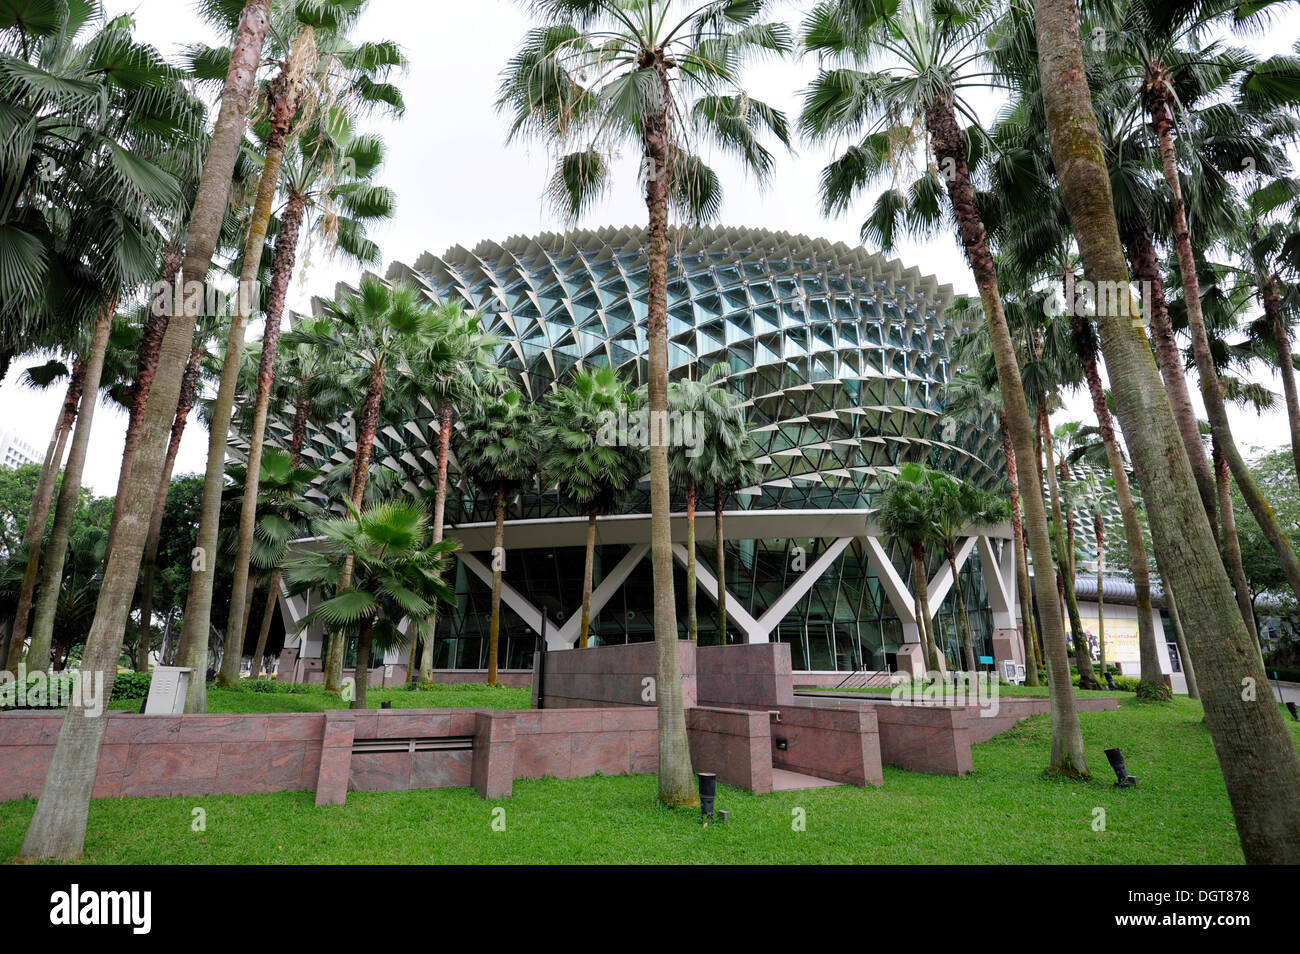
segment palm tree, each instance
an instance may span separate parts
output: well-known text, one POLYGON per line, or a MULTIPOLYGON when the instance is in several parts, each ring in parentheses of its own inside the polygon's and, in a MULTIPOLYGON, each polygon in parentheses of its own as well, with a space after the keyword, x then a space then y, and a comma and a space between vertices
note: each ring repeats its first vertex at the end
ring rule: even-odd
MULTIPOLYGON (((278 51, 285 56, 275 76, 265 87, 269 127, 265 139, 263 164, 246 234, 239 280, 240 293, 230 323, 221 378, 211 419, 203 505, 196 547, 203 553, 216 555, 228 438, 235 400, 246 328, 254 303, 249 291, 257 285, 284 152, 306 92, 306 80, 315 57, 315 27, 298 20, 296 5, 273 34, 290 37, 289 49, 278 51)), ((181 652, 185 664, 203 666, 210 626, 216 559, 196 562, 185 607, 181 652)), ((202 680, 194 680, 187 696, 187 711, 202 711, 206 689, 202 680)), ((238 668, 232 676, 227 665, 219 676, 223 685, 238 684, 238 668)), ((210 0, 215 15, 226 9, 218 0, 210 0)), ((236 606, 241 605, 244 593, 231 595, 236 606)), ((355 11, 336 11, 345 18, 355 11)), ((234 664, 237 668, 239 653, 236 646, 234 664)))
MULTIPOLYGON (((510 137, 535 136, 555 145, 559 154, 550 190, 557 206, 574 220, 608 187, 612 153, 626 142, 641 156, 648 225, 648 408, 653 420, 665 419, 668 408, 667 280, 670 207, 675 207, 696 222, 716 217, 721 205, 721 182, 685 139, 692 133, 735 155, 762 181, 770 175, 774 157, 759 139, 765 133, 788 145, 785 116, 742 90, 739 73, 745 59, 753 54, 785 54, 791 43, 785 26, 761 22, 764 0, 701 0, 697 3, 657 0, 629 4, 616 0, 539 0, 530 7, 539 20, 503 73, 499 108, 512 114, 510 137)), ((675 806, 695 806, 698 798, 692 776, 680 692, 671 543, 668 447, 656 441, 650 448, 652 547, 660 718, 659 802, 675 806)))
POLYGON ((1006 520, 1010 512, 1007 501, 968 483, 938 472, 928 473, 927 486, 932 498, 934 525, 934 539, 939 543, 952 575, 952 590, 957 606, 957 612, 967 670, 972 673, 977 671, 976 661, 970 624, 960 583, 956 558, 962 536, 970 534, 972 528, 996 524, 1006 520))
MULTIPOLYGON (((1245 857, 1250 863, 1294 863, 1300 860, 1300 808, 1292 797, 1300 782, 1300 762, 1277 707, 1242 699, 1242 674, 1259 686, 1266 676, 1237 609, 1204 508, 1195 504, 1199 494, 1144 331, 1130 303, 1121 315, 1108 306, 1097 317, 1118 415, 1145 497, 1158 556, 1177 595, 1187 641, 1196 659, 1207 723, 1223 771, 1245 857)), ((1076 7, 1072 0, 1037 0, 1035 18, 1042 87, 1055 169, 1086 271, 1093 279, 1126 287, 1129 277, 1086 76, 1076 7)))
MULTIPOLYGON (((378 263, 380 250, 366 236, 366 227, 391 216, 396 205, 393 192, 370 182, 383 162, 382 142, 375 137, 354 137, 351 132, 351 113, 364 113, 380 103, 399 116, 405 107, 396 89, 383 82, 392 69, 406 66, 404 58, 393 43, 364 44, 359 50, 346 39, 350 19, 316 32, 316 54, 307 75, 302 96, 324 112, 288 151, 289 162, 282 172, 287 199, 280 216, 271 273, 246 471, 248 486, 239 520, 239 541, 233 571, 232 599, 239 601, 247 587, 249 561, 252 551, 261 456, 284 308, 302 226, 308 212, 316 213, 309 225, 324 238, 330 255, 342 251, 347 259, 363 266, 378 263)), ((238 678, 237 663, 221 673, 224 681, 238 678)), ((227 632, 227 642, 243 645, 243 632, 227 632)), ((364 3, 353 3, 358 12, 364 3)))
POLYGON ((587 648, 597 519, 600 515, 610 513, 635 486, 645 470, 645 449, 632 445, 617 432, 619 421, 639 412, 634 392, 608 366, 591 370, 576 370, 568 384, 549 395, 540 428, 540 470, 544 486, 555 486, 563 503, 588 517, 578 648, 587 648))
MULTIPOLYGON (((806 94, 800 126, 810 138, 852 134, 857 142, 823 172, 822 193, 825 212, 843 211, 858 191, 898 164, 894 160, 912 149, 922 128, 935 163, 910 185, 910 196, 895 188, 883 193, 864 228, 864 238, 876 239, 888 249, 900 219, 916 232, 932 227, 942 218, 941 195, 946 189, 956 227, 980 294, 1015 455, 1021 463, 1035 459, 1031 421, 986 230, 977 201, 969 163, 970 145, 981 133, 963 131, 958 116, 975 117, 962 91, 989 83, 987 32, 995 30, 1001 8, 978 0, 937 3, 920 0, 881 5, 838 0, 817 6, 804 25, 804 46, 819 56, 847 60, 844 68, 822 69, 806 94)), ((1054 719, 1050 770, 1068 776, 1089 775, 1069 675, 1061 604, 1048 572, 1039 572, 1034 579, 1052 695, 1054 719)), ((1052 566, 1052 549, 1038 468, 1020 466, 1018 475, 1030 552, 1037 567, 1052 566)))
POLYGON ((750 437, 743 418, 737 423, 719 422, 713 434, 707 432, 703 452, 708 459, 707 470, 714 500, 716 561, 715 569, 718 585, 718 645, 727 645, 727 594, 725 566, 724 507, 726 497, 744 488, 756 485, 761 479, 761 469, 756 462, 760 452, 755 441, 750 437))
MULTIPOLYGON (((329 322, 316 328, 321 337, 312 338, 311 329, 300 328, 295 332, 297 339, 336 354, 352 355, 356 361, 350 385, 361 397, 360 406, 353 416, 357 436, 347 497, 355 508, 362 505, 370 475, 371 458, 386 390, 399 389, 403 382, 435 363, 450 361, 456 353, 449 337, 453 321, 445 309, 432 309, 415 288, 408 285, 391 286, 373 276, 365 276, 356 293, 345 293, 337 301, 325 303, 324 313, 329 322)), ((342 685, 343 647, 341 639, 332 639, 328 647, 324 681, 329 691, 339 691, 342 685)), ((339 586, 346 590, 351 582, 350 566, 346 565, 339 586)))
MULTIPOLYGON (((1131 0, 1122 9, 1120 43, 1115 44, 1115 53, 1131 64, 1140 101, 1156 137, 1162 168, 1172 203, 1173 238, 1194 357, 1203 400, 1219 448, 1251 511, 1273 548, 1293 590, 1300 593, 1300 561, 1235 443, 1226 410, 1223 387, 1215 368, 1202 307, 1202 296, 1175 140, 1176 128, 1186 100, 1196 95, 1213 95, 1221 91, 1225 78, 1239 77, 1256 63, 1236 50, 1221 50, 1218 43, 1197 44, 1198 35, 1225 12, 1219 5, 1187 2, 1155 4, 1147 0, 1131 0)), ((1248 104, 1238 100, 1238 110, 1245 112, 1248 104)))
POLYGON ((521 391, 510 389, 497 396, 486 396, 462 415, 463 438, 457 457, 462 469, 481 490, 494 495, 496 522, 492 565, 493 575, 491 621, 489 639, 488 683, 495 686, 498 681, 498 655, 502 569, 505 557, 504 526, 507 495, 531 481, 537 473, 539 446, 537 431, 538 422, 535 407, 526 403, 521 391))
POLYGON ((348 516, 319 522, 316 534, 324 539, 321 547, 284 561, 284 572, 293 594, 311 591, 332 593, 299 623, 302 628, 320 620, 331 631, 357 639, 356 690, 350 708, 365 709, 372 649, 382 653, 422 634, 436 601, 452 602, 455 597, 441 576, 450 553, 457 548, 453 541, 431 542, 428 514, 417 500, 387 501, 361 511, 348 500, 348 516), (403 622, 410 628, 402 632, 403 622))
MULTIPOLYGON (((450 302, 439 306, 437 313, 442 324, 436 353, 429 353, 420 362, 415 376, 406 379, 415 390, 407 395, 407 404, 415 405, 417 399, 430 401, 437 410, 439 434, 434 495, 433 532, 435 541, 442 541, 445 530, 445 508, 451 439, 456 408, 462 406, 472 406, 484 392, 498 390, 505 382, 505 373, 495 360, 502 341, 497 335, 484 332, 479 314, 464 311, 459 305, 450 302)), ((419 661, 418 682, 425 684, 432 683, 433 672, 434 640, 430 639, 425 642, 419 661)), ((409 663, 413 663, 417 643, 413 641, 409 663)), ((414 666, 410 666, 412 685, 417 679, 414 666)))
POLYGON ((711 486, 716 476, 709 469, 719 458, 704 451, 710 440, 726 440, 738 430, 743 433, 744 416, 738 397, 720 385, 729 373, 726 364, 718 363, 706 371, 698 380, 684 379, 669 384, 668 403, 671 418, 691 422, 698 445, 691 447, 675 443, 669 453, 670 473, 674 483, 685 484, 687 524, 687 561, 686 576, 688 631, 691 640, 696 643, 698 636, 696 605, 697 590, 696 573, 696 537, 695 522, 699 488, 711 486))
MULTIPOLYGON (((147 520, 158 493, 167 437, 173 421, 182 378, 193 341, 196 315, 172 312, 159 354, 159 368, 147 403, 140 444, 132 465, 132 480, 113 549, 108 553, 95 614, 82 662, 83 671, 114 674, 120 653, 120 637, 129 616, 147 530, 147 520)), ((269 0, 250 0, 243 10, 198 193, 190 215, 182 276, 195 281, 205 281, 223 220, 235 162, 246 127, 249 99, 268 25, 269 0)), ((83 849, 87 813, 106 719, 103 714, 91 717, 82 706, 73 704, 63 720, 46 782, 19 855, 24 860, 76 858, 83 849)), ((179 284, 177 297, 170 308, 183 301, 183 284, 179 284)))
POLYGON ((915 616, 928 670, 934 674, 941 671, 933 621, 930 609, 926 571, 926 545, 936 539, 936 517, 934 501, 928 487, 929 473, 923 464, 907 463, 900 466, 897 476, 886 479, 877 514, 877 520, 882 533, 900 544, 910 557, 915 616))

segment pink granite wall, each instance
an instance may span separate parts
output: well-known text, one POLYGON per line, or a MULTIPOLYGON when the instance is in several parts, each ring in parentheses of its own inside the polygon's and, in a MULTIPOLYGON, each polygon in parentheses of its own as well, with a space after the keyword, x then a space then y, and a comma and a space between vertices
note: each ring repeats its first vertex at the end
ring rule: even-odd
POLYGON ((689 744, 693 768, 697 772, 714 772, 720 782, 746 789, 757 794, 771 793, 773 786, 771 743, 768 712, 763 710, 733 709, 695 707, 686 711, 689 744))
MULTIPOLYGON (((539 703, 536 667, 532 679, 535 708, 546 709, 618 706, 655 706, 655 697, 646 698, 646 679, 656 677, 655 643, 647 642, 546 652, 542 661, 541 690, 544 694, 539 703)), ((688 641, 677 641, 682 679, 683 705, 689 707, 696 704, 696 646, 688 641)), ((535 661, 544 655, 536 653, 535 661)))
POLYGON ((929 707, 916 705, 895 705, 884 702, 871 705, 877 719, 881 762, 909 770, 939 774, 966 774, 972 769, 971 743, 968 712, 962 708, 929 707))
POLYGON ((881 745, 876 712, 872 707, 838 708, 800 704, 780 706, 780 722, 771 726, 772 747, 771 754, 772 763, 776 767, 858 786, 883 784, 881 745), (778 749, 778 741, 785 743, 785 749, 778 749))
POLYGON ((657 709, 622 707, 514 711, 514 778, 574 778, 596 774, 639 774, 656 772, 658 764, 657 709))
POLYGON ((786 643, 775 642, 721 646, 696 647, 696 694, 700 705, 714 706, 773 707, 794 703, 790 648, 786 643))

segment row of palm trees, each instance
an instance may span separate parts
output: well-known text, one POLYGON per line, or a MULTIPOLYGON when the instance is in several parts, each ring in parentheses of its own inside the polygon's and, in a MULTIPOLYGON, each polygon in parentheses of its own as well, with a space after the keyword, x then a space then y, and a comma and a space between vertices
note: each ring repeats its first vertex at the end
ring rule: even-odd
MULTIPOLYGON (((1039 637, 1051 687, 1053 736, 1049 768, 1066 776, 1089 774, 1071 688, 1061 595, 1049 567, 1072 559, 1061 493, 1043 494, 1059 472, 1044 415, 1052 394, 1033 380, 1046 335, 1013 322, 1013 305, 1076 274, 1121 290, 1134 275, 1154 289, 1147 330, 1127 294, 1100 298, 1088 316, 1111 383, 1111 398, 1144 500, 1165 588, 1175 594, 1247 860, 1290 861, 1300 856, 1300 817, 1292 799, 1300 766, 1276 708, 1241 698, 1240 681, 1265 677, 1220 550, 1216 485, 1194 426, 1174 330, 1184 319, 1218 452, 1298 591, 1300 567, 1237 451, 1223 408, 1226 387, 1210 336, 1215 315, 1199 283, 1212 251, 1248 250, 1235 292, 1256 288, 1269 320, 1267 340, 1289 377, 1285 341, 1296 191, 1284 158, 1300 93, 1288 58, 1265 60, 1204 38, 1217 29, 1267 17, 1273 4, 1138 0, 1082 8, 1085 45, 1074 0, 1038 0, 1032 7, 989 0, 825 0, 808 15, 797 38, 757 0, 643 0, 537 0, 529 8, 537 23, 503 73, 500 100, 513 136, 538 137, 556 148, 553 199, 573 219, 612 185, 612 154, 624 145, 639 153, 648 220, 648 412, 657 418, 670 411, 666 317, 670 213, 701 221, 719 213, 722 181, 700 156, 704 144, 735 155, 763 181, 776 164, 763 140, 790 143, 786 117, 745 93, 739 76, 746 59, 802 51, 820 62, 796 127, 807 138, 849 143, 822 176, 826 212, 847 210, 862 190, 891 179, 868 216, 863 238, 887 247, 899 233, 952 226, 974 275, 1019 502, 1025 549, 1033 561, 1039 637), (1008 91, 1011 104, 987 130, 966 95, 984 85, 1008 91), (1244 230, 1233 230, 1234 209, 1252 212, 1244 230), (1158 249, 1174 252, 1166 276, 1158 249)), ((141 337, 133 421, 85 668, 112 671, 134 596, 185 391, 198 381, 203 335, 224 332, 227 344, 210 417, 209 461, 195 568, 184 618, 183 662, 206 661, 228 437, 251 306, 239 298, 228 325, 204 330, 186 289, 206 282, 218 247, 232 249, 230 270, 246 283, 258 277, 291 142, 311 144, 327 183, 360 168, 340 158, 349 125, 334 113, 338 104, 402 105, 386 75, 403 64, 395 46, 346 40, 365 0, 204 2, 205 12, 231 32, 230 51, 196 51, 191 67, 223 83, 211 132, 185 73, 123 37, 77 40, 85 28, 59 0, 43 0, 52 15, 20 20, 6 30, 5 55, 24 60, 24 69, 4 71, 4 95, 13 100, 1 239, 9 244, 0 289, 6 313, 0 360, 86 337, 65 487, 78 479, 116 307, 160 273, 176 290, 141 337), (155 69, 100 70, 104 58, 124 50, 155 69), (249 163, 249 121, 264 151, 249 163), (65 114, 77 121, 70 136, 48 118, 65 114)), ((353 308, 375 319, 355 367, 357 442, 347 496, 360 515, 382 398, 415 377, 438 389, 439 471, 430 536, 440 543, 451 426, 476 362, 494 346, 474 322, 414 309, 399 286, 383 295, 362 283, 304 343, 323 347, 353 308), (398 326, 424 342, 412 351, 387 349, 398 326)), ((671 453, 662 442, 649 448, 659 722, 659 800, 668 805, 696 804, 679 680, 670 526, 671 453)), ((29 858, 79 854, 104 720, 74 708, 64 720, 50 773, 22 852, 29 858)), ((360 236, 367 218, 335 195, 320 218, 325 236, 360 236)), ((343 595, 372 570, 359 543, 338 567, 343 595)), ((241 510, 238 552, 249 552, 256 522, 241 510)), ((261 351, 271 372, 278 322, 261 351)), ((246 482, 257 485, 259 463, 250 459, 246 482)), ((259 436, 258 398, 247 433, 259 436)), ((296 222, 280 217, 287 247, 296 222)), ((418 670, 431 669, 431 639, 418 670)))

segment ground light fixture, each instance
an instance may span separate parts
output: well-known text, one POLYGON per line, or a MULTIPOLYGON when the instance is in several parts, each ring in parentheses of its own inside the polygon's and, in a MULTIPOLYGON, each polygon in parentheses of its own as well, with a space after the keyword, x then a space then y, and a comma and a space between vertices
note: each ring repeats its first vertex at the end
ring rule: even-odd
POLYGON ((1108 669, 1104 674, 1107 685, 1110 690, 1116 690, 1116 685, 1114 681, 1113 675, 1108 669))
POLYGON ((1111 748, 1104 750, 1109 762, 1117 777, 1116 788, 1136 787, 1139 778, 1127 773, 1124 759, 1119 748, 1111 748))
POLYGON ((702 818, 702 823, 706 824, 713 819, 716 794, 717 777, 715 773, 701 772, 697 774, 702 818))
POLYGON ((1286 702, 1286 706, 1294 722, 1295 721, 1300 721, 1300 713, 1297 709, 1297 703, 1293 701, 1286 702))

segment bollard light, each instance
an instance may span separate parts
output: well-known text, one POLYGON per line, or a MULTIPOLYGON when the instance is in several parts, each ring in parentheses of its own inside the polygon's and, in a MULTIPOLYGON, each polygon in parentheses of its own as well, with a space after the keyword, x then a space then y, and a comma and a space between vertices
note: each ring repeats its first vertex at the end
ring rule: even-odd
POLYGON ((1286 706, 1294 722, 1295 721, 1300 721, 1300 712, 1297 711, 1297 703, 1293 701, 1286 702, 1286 706))
POLYGON ((1105 673, 1105 679, 1109 689, 1112 690, 1116 690, 1116 687, 1112 673, 1108 669, 1105 673))
POLYGON ((1138 782, 1138 778, 1127 773, 1124 759, 1119 748, 1112 748, 1104 750, 1109 762, 1117 777, 1116 787, 1135 787, 1138 782))
POLYGON ((714 805, 716 794, 716 788, 717 778, 715 773, 700 772, 698 776, 698 780, 702 819, 706 823, 714 817, 714 805))
POLYGON ((380 703, 382 709, 392 709, 393 706, 392 701, 384 701, 380 703))

